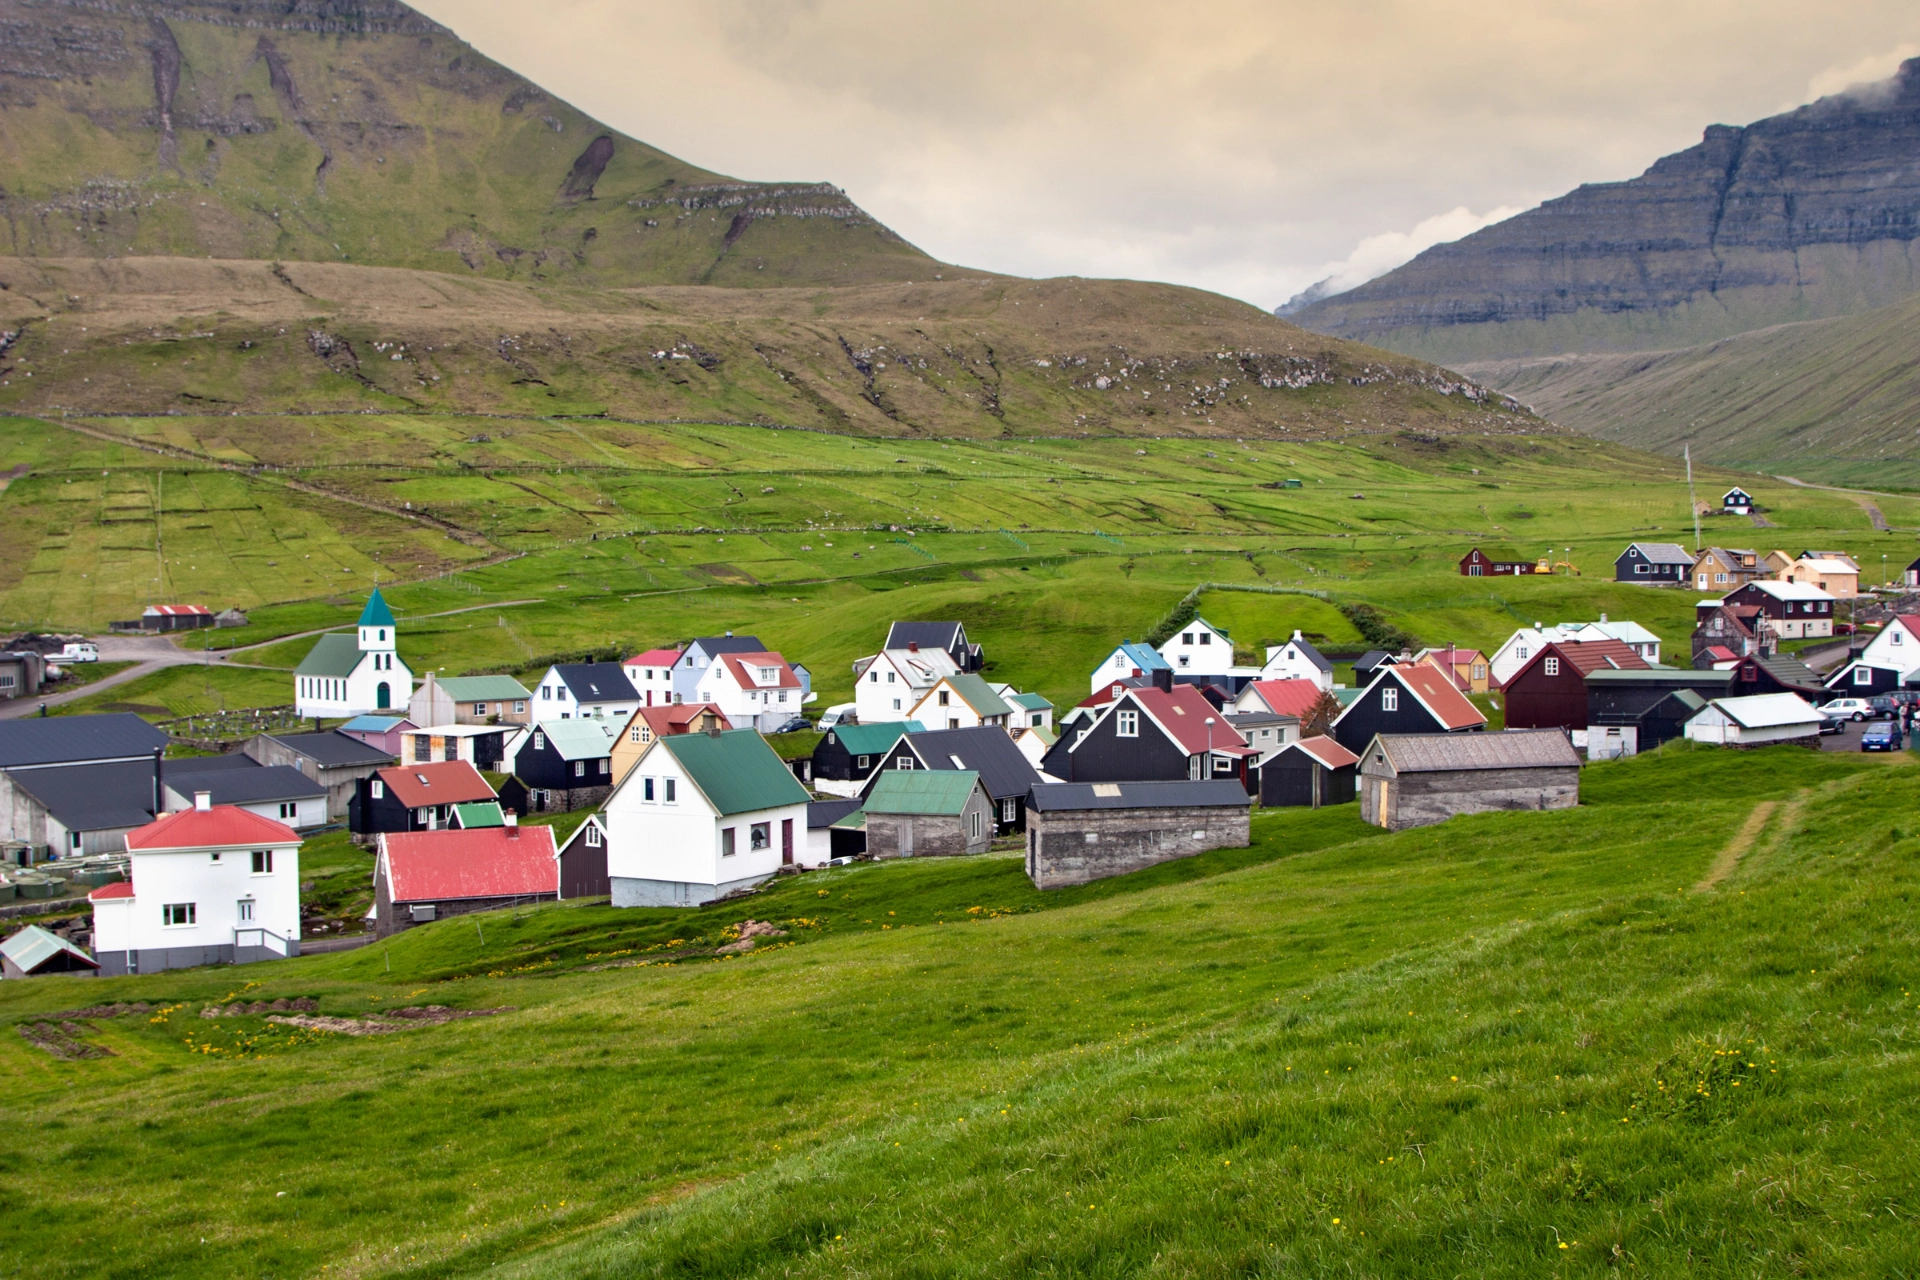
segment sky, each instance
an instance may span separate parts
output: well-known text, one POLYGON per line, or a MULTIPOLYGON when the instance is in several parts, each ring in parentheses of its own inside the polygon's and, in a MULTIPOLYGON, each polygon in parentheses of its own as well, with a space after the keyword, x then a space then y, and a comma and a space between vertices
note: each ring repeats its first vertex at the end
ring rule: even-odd
POLYGON ((976 0, 938 5, 836 0, 413 0, 480 50, 616 128, 708 169, 747 179, 829 181, 914 244, 946 261, 1017 275, 1127 277, 1196 285, 1270 308, 1330 275, 1349 288, 1415 254, 1587 182, 1629 179, 1662 155, 1693 145, 1708 123, 1743 124, 1892 72, 1902 58, 1920 55, 1920 5, 1904 0, 1219 0, 1195 5, 1112 0, 976 0))

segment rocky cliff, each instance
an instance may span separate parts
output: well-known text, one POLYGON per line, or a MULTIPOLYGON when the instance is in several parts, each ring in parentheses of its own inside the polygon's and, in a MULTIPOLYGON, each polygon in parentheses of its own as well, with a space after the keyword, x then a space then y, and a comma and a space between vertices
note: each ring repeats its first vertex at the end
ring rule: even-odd
POLYGON ((935 264, 825 183, 748 184, 707 172, 612 130, 467 46, 450 32, 395 0, 0 0, 0 253, 39 257, 177 256, 330 261, 405 266, 493 277, 590 283, 833 284, 925 279, 935 264))
POLYGON ((1451 244, 1436 247, 1367 285, 1296 310, 1290 318, 1310 328, 1434 359, 1454 361, 1567 352, 1650 349, 1706 341, 1773 324, 1860 312, 1897 301, 1920 286, 1920 61, 1914 58, 1888 83, 1827 99, 1745 127, 1711 126, 1699 145, 1661 160, 1635 180, 1587 186, 1451 244))

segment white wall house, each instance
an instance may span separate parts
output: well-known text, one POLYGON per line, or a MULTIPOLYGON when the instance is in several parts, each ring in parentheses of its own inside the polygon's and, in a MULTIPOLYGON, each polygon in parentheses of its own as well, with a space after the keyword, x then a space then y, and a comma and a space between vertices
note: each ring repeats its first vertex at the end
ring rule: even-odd
POLYGON ((173 813, 126 835, 131 879, 96 889, 90 896, 94 914, 94 950, 103 975, 124 974, 217 963, 239 963, 300 953, 299 837, 287 826, 231 806, 213 806, 203 791, 192 808, 173 813))
POLYGON ((352 634, 340 632, 321 635, 295 672, 295 708, 300 717, 341 718, 406 709, 413 693, 413 673, 396 653, 397 631, 392 614, 379 590, 375 588, 352 634))
POLYGON ((772 877, 783 863, 799 863, 807 854, 807 793, 756 730, 736 730, 657 737, 601 807, 607 834, 607 863, 613 906, 695 906, 772 877))
POLYGON ((685 699, 676 699, 673 690, 673 679, 683 653, 678 649, 653 649, 627 659, 622 664, 643 706, 670 705, 685 699))
POLYGON ((1233 644, 1228 634, 1197 616, 1159 646, 1159 653, 1177 673, 1215 675, 1226 675, 1233 666, 1233 644))
POLYGON ((1282 645, 1267 647, 1265 663, 1260 672, 1261 680, 1304 679, 1312 680, 1319 689, 1330 692, 1333 687, 1333 666, 1296 628, 1289 642, 1282 645))
POLYGON ((803 684, 793 667, 777 652, 721 654, 710 664, 699 684, 695 701, 718 706, 732 726, 752 726, 770 733, 801 712, 804 695, 803 684))
POLYGON ((1004 728, 1011 727, 1010 719, 1015 709, 980 676, 971 674, 957 674, 944 677, 923 694, 909 717, 930 729, 960 729, 988 725, 1004 728))
POLYGON ((1856 661, 1867 666, 1887 668, 1904 674, 1920 667, 1920 615, 1895 615, 1866 645, 1856 661))
POLYGON ((1134 642, 1122 642, 1092 670, 1090 680, 1090 693, 1098 693, 1115 682, 1148 674, 1155 670, 1173 670, 1172 664, 1150 645, 1134 642))
POLYGON ((942 650, 909 648, 886 650, 855 664, 856 681, 855 694, 856 718, 862 725, 907 720, 923 694, 941 679, 959 672, 951 655, 942 650))
POLYGON ((1793 693, 1770 694, 1710 700, 1706 708, 1691 718, 1684 727, 1684 735, 1688 740, 1717 745, 1750 746, 1817 738, 1822 717, 1812 705, 1793 693))
POLYGON ((622 665, 615 663, 555 664, 542 678, 534 692, 532 719, 536 721, 589 718, 616 721, 623 725, 642 703, 622 665))

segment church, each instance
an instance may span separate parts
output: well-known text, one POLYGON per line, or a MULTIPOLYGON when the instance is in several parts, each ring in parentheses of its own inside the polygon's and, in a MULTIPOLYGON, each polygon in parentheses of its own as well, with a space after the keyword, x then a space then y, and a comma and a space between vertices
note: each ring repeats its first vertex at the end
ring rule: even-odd
POLYGON ((295 673, 295 707, 301 717, 336 719, 406 708, 413 692, 412 671, 397 657, 394 616, 376 586, 358 622, 357 634, 331 633, 320 636, 295 673))

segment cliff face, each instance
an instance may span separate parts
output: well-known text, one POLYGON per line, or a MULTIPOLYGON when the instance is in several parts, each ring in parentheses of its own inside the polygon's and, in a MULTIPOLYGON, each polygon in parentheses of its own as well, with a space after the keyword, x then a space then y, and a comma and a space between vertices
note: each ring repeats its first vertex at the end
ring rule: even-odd
POLYGON ((1711 126, 1698 146, 1665 158, 1631 181, 1590 185, 1456 242, 1430 249, 1399 269, 1351 291, 1299 309, 1289 317, 1310 328, 1432 358, 1453 361, 1562 352, 1646 349, 1704 341, 1776 323, 1847 314, 1898 301, 1920 285, 1920 59, 1913 59, 1889 82, 1857 95, 1833 97, 1746 127, 1711 126))
POLYGON ((697 168, 606 127, 480 54, 438 24, 392 0, 0 0, 0 253, 41 257, 173 256, 326 260, 414 267, 496 277, 593 283, 841 284, 926 278, 933 263, 824 183, 743 184, 697 168))

